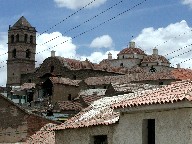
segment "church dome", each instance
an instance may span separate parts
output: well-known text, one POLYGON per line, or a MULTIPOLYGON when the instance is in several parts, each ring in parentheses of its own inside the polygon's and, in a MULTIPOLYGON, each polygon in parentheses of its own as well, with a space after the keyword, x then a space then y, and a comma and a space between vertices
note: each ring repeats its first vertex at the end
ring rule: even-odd
POLYGON ((118 53, 118 55, 125 54, 135 54, 146 55, 144 51, 139 48, 126 48, 122 50, 118 53))

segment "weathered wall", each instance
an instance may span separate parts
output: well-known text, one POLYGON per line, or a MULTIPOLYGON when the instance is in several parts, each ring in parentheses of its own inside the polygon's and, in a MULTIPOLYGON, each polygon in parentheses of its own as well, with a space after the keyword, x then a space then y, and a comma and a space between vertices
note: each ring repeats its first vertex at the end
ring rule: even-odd
POLYGON ((10 101, 8 99, 4 98, 0 95, 0 143, 11 143, 22 142, 26 140, 26 138, 27 138, 36 132, 42 127, 46 124, 51 122, 54 123, 53 121, 45 119, 45 118, 32 114, 30 114, 26 112, 14 104, 10 101))
POLYGON ((71 94, 71 97, 72 99, 77 97, 79 92, 80 92, 80 87, 68 85, 56 84, 54 84, 53 89, 53 94, 52 98, 53 102, 54 103, 58 101, 67 101, 68 99, 69 94, 71 94))
POLYGON ((190 109, 184 108, 186 109, 181 109, 168 111, 150 112, 144 112, 128 114, 125 114, 120 117, 120 120, 114 132, 113 140, 113 144, 142 144, 142 124, 144 119, 155 119, 155 143, 158 144, 188 144, 192 143, 190 139, 191 135, 190 133, 191 129, 191 114, 192 110, 190 109))
POLYGON ((108 144, 113 144, 112 139, 114 127, 116 125, 112 125, 108 126, 95 126, 87 128, 71 129, 67 129, 63 131, 56 131, 56 144, 93 144, 93 136, 100 135, 107 135, 108 139, 108 144))

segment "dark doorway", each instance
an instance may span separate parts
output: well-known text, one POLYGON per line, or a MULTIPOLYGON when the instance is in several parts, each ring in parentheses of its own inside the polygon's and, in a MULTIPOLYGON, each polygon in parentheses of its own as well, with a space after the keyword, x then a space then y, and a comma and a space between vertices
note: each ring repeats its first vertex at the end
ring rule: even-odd
POLYGON ((94 136, 94 144, 108 144, 107 139, 107 135, 97 135, 99 136, 94 136))
POLYGON ((47 79, 43 84, 42 86, 43 90, 43 96, 46 97, 52 96, 52 91, 53 85, 50 79, 47 79))
POLYGON ((143 122, 143 130, 142 135, 143 135, 142 137, 143 141, 142 139, 143 143, 141 144, 155 144, 155 119, 144 119, 143 122))

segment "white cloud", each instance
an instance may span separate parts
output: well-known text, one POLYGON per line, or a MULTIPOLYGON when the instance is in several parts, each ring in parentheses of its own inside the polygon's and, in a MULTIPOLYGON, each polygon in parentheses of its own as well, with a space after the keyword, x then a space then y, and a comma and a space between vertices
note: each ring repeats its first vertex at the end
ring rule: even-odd
POLYGON ((89 60, 94 63, 98 63, 102 61, 103 59, 107 59, 108 57, 108 53, 110 52, 112 54, 113 58, 117 59, 115 58, 117 58, 117 54, 120 52, 118 51, 111 50, 104 53, 100 52, 94 52, 90 54, 92 55, 88 56, 81 56, 81 59, 84 60, 87 58, 89 60))
MULTIPOLYGON (((182 47, 184 47, 192 43, 192 31, 191 33, 192 28, 188 26, 187 22, 183 20, 183 21, 177 23, 171 24, 164 28, 161 28, 155 29, 152 27, 143 29, 142 32, 133 40, 135 41, 137 46, 141 46, 143 50, 144 50, 149 54, 151 54, 154 47, 157 46, 158 50, 159 50, 159 54, 164 55, 169 54, 169 55, 165 56, 168 58, 171 58, 177 55, 192 49, 191 45, 185 48, 182 47), (171 54, 170 54, 169 53, 179 49, 182 48, 183 48, 183 49, 171 54)), ((176 64, 181 62, 187 59, 191 58, 191 56, 192 52, 190 52, 170 60, 173 66, 176 66, 176 64)), ((186 62, 181 64, 182 67, 187 67, 185 68, 192 67, 191 63, 192 61, 192 60, 188 62, 186 62)))
POLYGON ((7 53, 7 34, 6 32, 2 32, 1 34, 0 32, 0 43, 1 41, 0 46, 0 56, 1 54, 0 59, 0 76, 1 74, 0 82, 0 86, 5 86, 7 77, 7 71, 6 73, 7 67, 6 62, 7 58, 7 54, 4 53, 7 53))
POLYGON ((112 48, 113 46, 113 42, 112 38, 108 35, 104 35, 99 37, 98 37, 93 40, 90 45, 90 47, 95 48, 112 48))
POLYGON ((192 7, 192 0, 181 0, 182 2, 182 4, 187 5, 189 5, 191 9, 192 7))
POLYGON ((82 8, 84 6, 93 1, 94 2, 87 7, 85 8, 90 8, 97 7, 105 3, 107 0, 95 0, 97 1, 89 0, 54 0, 54 1, 58 7, 64 7, 75 10, 76 9, 82 8))
POLYGON ((49 33, 45 33, 37 37, 37 44, 38 44, 36 48, 36 53, 41 52, 41 53, 36 55, 37 66, 42 63, 44 59, 51 56, 51 51, 53 50, 57 52, 55 52, 56 56, 61 56, 67 58, 71 58, 75 56, 76 54, 76 47, 72 42, 72 41, 71 37, 61 36, 63 35, 59 32, 55 32, 48 34, 49 33), (51 41, 45 44, 44 43, 52 39, 53 39, 52 41, 51 41), (55 39, 55 37, 59 37, 55 39), (50 49, 50 50, 47 49, 51 48, 50 49), (42 45, 43 44, 45 45, 42 45), (57 47, 54 47, 55 46, 57 47))

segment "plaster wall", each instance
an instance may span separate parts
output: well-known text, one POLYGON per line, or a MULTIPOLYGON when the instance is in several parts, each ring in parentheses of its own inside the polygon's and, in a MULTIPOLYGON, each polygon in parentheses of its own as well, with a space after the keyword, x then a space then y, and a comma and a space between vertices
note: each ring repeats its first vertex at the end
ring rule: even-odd
POLYGON ((113 144, 112 139, 113 134, 113 130, 115 125, 112 125, 108 126, 95 126, 87 128, 72 129, 68 129, 61 131, 56 131, 56 144, 94 144, 93 141, 93 136, 100 135, 107 135, 108 143, 109 144, 113 144))
POLYGON ((144 135, 143 130, 143 123, 145 119, 155 119, 155 144, 190 144, 192 143, 191 136, 192 131, 191 128, 191 115, 192 109, 190 108, 184 108, 182 109, 172 110, 168 111, 150 112, 140 112, 121 115, 119 123, 116 128, 114 132, 113 139, 113 144, 145 144, 145 142, 144 142, 146 138, 144 135))

